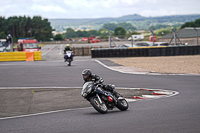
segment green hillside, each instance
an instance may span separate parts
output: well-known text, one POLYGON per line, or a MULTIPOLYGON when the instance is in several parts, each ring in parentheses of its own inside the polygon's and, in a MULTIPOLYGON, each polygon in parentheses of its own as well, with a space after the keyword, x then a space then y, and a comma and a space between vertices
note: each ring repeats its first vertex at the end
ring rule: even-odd
POLYGON ((49 19, 49 23, 50 22, 52 27, 58 32, 60 32, 64 31, 68 28, 72 28, 75 30, 89 30, 93 29, 97 30, 101 29, 104 24, 109 23, 116 23, 124 22, 132 24, 133 26, 137 28, 137 30, 142 30, 149 29, 150 26, 162 25, 171 26, 180 26, 186 22, 190 22, 200 18, 200 14, 186 15, 177 15, 169 16, 151 17, 144 17, 137 14, 133 14, 135 15, 128 15, 116 18, 107 18, 89 19, 49 19))

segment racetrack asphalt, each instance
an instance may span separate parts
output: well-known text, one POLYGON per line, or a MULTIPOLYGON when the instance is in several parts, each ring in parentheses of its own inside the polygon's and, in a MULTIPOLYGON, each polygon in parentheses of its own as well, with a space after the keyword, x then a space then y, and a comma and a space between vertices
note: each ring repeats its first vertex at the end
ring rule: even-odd
MULTIPOLYGON (((0 89, 1 104, 0 105, 0 118, 7 117, 11 117, 15 116, 32 114, 53 111, 67 109, 80 108, 87 107, 91 107, 91 105, 81 97, 80 93, 82 88, 80 87, 26 87, 26 85, 21 87, 15 87, 17 86, 14 82, 4 87, 1 86, 0 89), (13 83, 13 88, 12 86, 13 83)), ((127 88, 122 90, 122 89, 118 87, 117 89, 121 95, 122 94, 125 98, 132 98, 132 96, 150 95, 152 93, 151 92, 144 90, 127 88)), ((30 66, 35 65, 39 63, 40 62, 25 63, 27 62, 4 62, 6 63, 1 63, 1 66, 5 66, 13 68, 13 67, 18 66, 22 69, 23 69, 23 65, 26 72, 27 66, 31 67, 32 71, 37 71, 33 69, 36 67, 32 67, 30 66)), ((103 60, 104 64, 108 66, 120 66, 108 60, 103 60)), ((15 77, 10 76, 9 75, 11 81, 15 77)), ((23 83, 25 80, 24 78, 21 82, 19 83, 23 83)), ((41 64, 42 64, 46 61, 42 61, 41 64)), ((6 71, 4 75, 7 75, 6 71)), ((20 74, 18 75, 22 75, 24 74, 20 74)), ((42 77, 38 77, 36 78, 40 78, 42 77)), ((47 63, 48 65, 48 60, 47 63)))
MULTIPOLYGON (((91 107, 91 105, 83 99, 80 95, 81 89, 83 88, 79 87, 1 87, 0 90, 1 103, 0 108, 0 118, 3 117, 9 117, 21 115, 25 115, 46 112, 66 109, 80 108, 87 107, 91 107)), ((95 61, 107 68, 111 69, 115 68, 114 71, 117 71, 122 73, 137 74, 149 74, 150 72, 149 70, 137 69, 132 69, 134 68, 129 69, 125 67, 115 63, 109 60, 104 59, 100 59, 96 60, 95 58, 95 61), (121 69, 118 68, 120 67, 121 69)), ((119 87, 117 90, 126 98, 132 98, 133 96, 150 95, 151 95, 151 92, 144 90, 127 88, 122 91, 119 87)), ((89 57, 84 57, 84 59, 91 58, 89 57)))
MULTIPOLYGON (((0 117, 9 117, 21 115, 25 115, 46 112, 66 109, 80 108, 87 107, 91 107, 91 105, 87 102, 80 96, 81 88, 82 87, 16 87, 12 86, 14 87, 1 87, 0 90, 1 103, 0 108, 0 117)), ((95 59, 95 61, 107 68, 112 70, 117 71, 122 73, 137 74, 149 74, 150 72, 149 70, 137 69, 128 69, 125 67, 115 63, 109 60, 103 59, 95 59), (120 67, 122 69, 117 69, 120 67)), ((122 90, 118 87, 118 91, 126 98, 132 98, 132 96, 151 95, 151 92, 144 90, 127 88, 122 90)), ((91 57, 84 57, 84 59, 88 59, 91 57)))
MULTIPOLYGON (((0 88, 0 95, 1 99, 0 110, 0 118, 7 117, 12 117, 16 116, 34 114, 60 110, 71 109, 88 107, 92 106, 80 95, 82 87, 73 88, 71 87, 24 87, 20 88, 16 87, 17 88, 0 88)), ((122 90, 121 88, 115 89, 126 98, 132 98, 132 96, 151 95, 149 94, 153 93, 146 90, 132 89, 127 88, 122 90)))
MULTIPOLYGON (((158 132, 166 133, 171 132, 177 133, 190 132, 200 132, 199 123, 199 83, 200 77, 192 75, 183 76, 181 75, 160 75, 132 74, 120 73, 116 71, 112 71, 104 67, 92 59, 77 59, 77 57, 69 68, 63 61, 20 62, 6 62, 0 63, 0 69, 1 73, 0 82, 1 87, 20 87, 20 89, 31 87, 67 87, 82 87, 82 80, 81 73, 83 69, 88 68, 103 78, 106 83, 114 84, 118 87, 135 88, 144 88, 174 90, 180 94, 169 98, 162 98, 158 100, 143 100, 136 102, 131 102, 128 110, 124 112, 117 110, 109 111, 107 115, 101 115, 92 108, 78 109, 47 114, 27 117, 23 117, 12 119, 0 119, 0 132, 4 133, 13 132, 40 132, 44 133, 71 132, 75 133, 80 132, 84 133, 94 131, 98 133, 103 132, 143 132, 141 133, 158 132)), ((41 99, 46 96, 46 92, 38 92, 31 89, 26 93, 18 93, 18 95, 35 95, 36 97, 41 99)), ((89 103, 80 96, 80 91, 77 90, 78 97, 84 101, 84 105, 89 103)), ((53 91, 50 98, 56 99, 59 98, 55 96, 53 91)), ((23 105, 24 99, 19 98, 19 102, 23 105)), ((35 103, 40 104, 36 99, 35 103)))

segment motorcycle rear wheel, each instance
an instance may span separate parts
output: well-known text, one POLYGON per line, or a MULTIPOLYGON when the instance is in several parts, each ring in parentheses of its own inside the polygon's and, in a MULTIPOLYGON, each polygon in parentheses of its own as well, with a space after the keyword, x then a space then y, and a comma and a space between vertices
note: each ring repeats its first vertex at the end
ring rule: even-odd
POLYGON ((116 107, 120 110, 122 111, 126 111, 127 110, 129 106, 127 101, 124 99, 120 99, 122 100, 118 100, 116 107))
POLYGON ((104 101, 102 101, 102 104, 100 103, 98 98, 95 96, 93 97, 91 97, 90 100, 91 104, 95 109, 96 110, 100 113, 105 114, 106 114, 108 110, 106 106, 104 101))

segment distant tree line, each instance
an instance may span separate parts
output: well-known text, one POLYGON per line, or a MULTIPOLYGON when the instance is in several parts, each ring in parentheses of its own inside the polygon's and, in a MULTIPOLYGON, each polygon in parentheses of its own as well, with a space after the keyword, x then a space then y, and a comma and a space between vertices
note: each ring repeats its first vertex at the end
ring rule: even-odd
MULTIPOLYGON (((9 33, 10 34, 11 34, 15 43, 19 38, 34 38, 38 40, 39 41, 48 41, 53 37, 52 32, 53 30, 48 19, 43 19, 39 16, 35 16, 32 18, 24 16, 18 16, 20 17, 15 16, 7 18, 3 17, 0 16, 0 38, 5 39, 9 33)), ((65 38, 87 37, 94 36, 100 36, 100 38, 108 38, 108 34, 105 32, 109 31, 109 33, 113 36, 121 37, 121 38, 125 37, 129 37, 131 35, 126 31, 130 30, 134 33, 132 34, 139 34, 134 31, 135 30, 140 27, 134 27, 131 23, 122 22, 118 23, 105 23, 100 30, 80 30, 76 31, 71 28, 66 29, 66 33, 62 34, 57 34, 59 35, 54 36, 54 40, 62 40, 65 38)), ((167 34, 171 32, 170 26, 161 24, 157 24, 159 25, 151 25, 148 30, 157 30, 156 34, 160 36, 167 34)), ((192 22, 187 22, 184 24, 182 26, 180 25, 175 26, 174 24, 173 29, 177 29, 181 26, 181 28, 188 27, 200 27, 200 18, 192 22)), ((159 18, 160 21, 164 21, 163 19, 159 18)), ((151 24, 151 21, 148 21, 149 25, 151 24)))
POLYGON ((191 22, 187 22, 182 25, 179 27, 175 25, 171 27, 169 26, 165 27, 165 25, 161 26, 163 25, 150 26, 150 28, 148 29, 155 30, 154 32, 156 34, 154 35, 161 36, 168 34, 172 32, 171 28, 176 29, 174 30, 178 30, 186 27, 200 27, 200 19, 196 19, 196 20, 191 22))
MULTIPOLYGON (((132 32, 132 34, 141 34, 136 32, 135 33, 136 28, 131 25, 131 24, 123 22, 123 23, 116 24, 114 23, 108 23, 104 24, 102 28, 100 30, 96 30, 82 31, 81 30, 75 31, 71 28, 69 28, 67 29, 65 34, 61 35, 61 34, 56 35, 55 37, 58 37, 55 39, 62 40, 63 38, 67 38, 84 37, 88 37, 93 35, 95 36, 99 36, 102 38, 108 38, 108 34, 105 32, 108 31, 113 36, 121 37, 122 38, 126 37, 130 37, 130 33, 126 31, 131 30, 132 32)), ((187 27, 200 27, 200 19, 197 19, 193 22, 186 22, 186 23, 182 25, 179 24, 171 26, 162 24, 152 25, 149 28, 146 32, 148 32, 148 30, 154 30, 155 35, 158 36, 162 36, 168 34, 172 32, 171 29, 172 28, 176 30, 179 30, 181 25, 181 29, 182 28, 187 27)))
POLYGON ((124 28, 126 30, 136 30, 137 28, 132 25, 132 24, 124 22, 122 22, 117 24, 113 23, 105 23, 102 28, 103 28, 113 31, 116 29, 114 28, 120 27, 124 28))
POLYGON ((100 36, 101 35, 99 30, 93 30, 85 31, 87 30, 80 31, 82 30, 75 31, 71 28, 67 28, 66 32, 63 36, 66 38, 81 37, 97 36, 100 36))
POLYGON ((67 28, 66 31, 66 33, 60 34, 58 34, 54 36, 54 40, 63 40, 64 38, 68 39, 72 38, 83 37, 98 36, 101 36, 102 35, 100 31, 101 30, 93 30, 85 31, 87 30, 80 31, 82 30, 75 31, 75 30, 71 28, 67 28))
POLYGON ((181 29, 187 27, 200 27, 200 17, 199 19, 195 19, 197 20, 191 22, 187 22, 181 26, 181 29))
MULTIPOLYGON (((132 14, 134 15, 128 15, 117 18, 106 18, 88 19, 49 19, 49 20, 54 28, 58 31, 58 30, 63 31, 62 26, 75 26, 78 28, 82 28, 82 30, 84 30, 83 26, 88 25, 90 25, 96 29, 106 28, 107 30, 107 27, 101 27, 98 25, 102 25, 102 26, 106 23, 112 23, 117 24, 123 22, 129 23, 130 24, 134 24, 133 27, 134 25, 137 29, 144 30, 149 30, 149 28, 153 23, 155 24, 166 25, 170 28, 169 23, 174 26, 174 25, 178 25, 178 27, 181 27, 182 23, 194 21, 199 18, 200 18, 200 14, 182 15, 160 16, 162 17, 144 17, 137 14, 132 14)), ((121 26, 117 26, 117 27, 121 27, 125 29, 128 31, 130 29, 126 29, 126 28, 121 26)), ((108 29, 114 31, 115 27, 111 29, 108 29)), ((166 27, 162 27, 160 28, 164 28, 166 27)), ((157 27, 155 30, 158 29, 157 27)), ((86 28, 89 29, 91 28, 86 28)))
POLYGON ((85 37, 98 36, 102 39, 104 38, 108 38, 108 34, 106 32, 108 31, 112 36, 116 36, 122 38, 123 38, 127 35, 127 31, 123 28, 121 27, 117 27, 113 30, 115 31, 113 31, 103 28, 99 30, 93 30, 85 31, 87 30, 82 31, 80 30, 76 31, 71 28, 67 28, 66 33, 62 34, 58 34, 54 36, 54 40, 63 40, 64 38, 68 39, 73 38, 85 37))
POLYGON ((52 32, 52 27, 50 26, 50 22, 48 22, 48 19, 43 19, 39 16, 35 16, 32 18, 24 16, 22 17, 23 16, 16 17, 18 16, 12 16, 14 17, 10 17, 7 19, 4 17, 0 17, 0 38, 6 38, 8 34, 11 34, 12 38, 13 36, 13 41, 15 42, 20 38, 34 38, 38 40, 39 41, 47 41, 51 38, 53 37, 52 32))
POLYGON ((170 26, 166 25, 156 24, 158 25, 151 25, 149 28, 149 30, 155 30, 163 28, 166 28, 170 26))
POLYGON ((116 24, 114 23, 108 23, 104 24, 100 30, 81 30, 75 31, 75 30, 71 28, 67 28, 65 33, 61 35, 62 34, 58 34, 54 36, 54 40, 63 40, 64 38, 68 38, 68 39, 72 38, 81 37, 100 36, 100 38, 108 38, 108 34, 105 32, 109 31, 109 32, 112 36, 116 36, 122 38, 123 38, 128 34, 130 34, 126 32, 129 30, 133 31, 136 30, 136 27, 132 26, 132 24, 124 22, 116 24))

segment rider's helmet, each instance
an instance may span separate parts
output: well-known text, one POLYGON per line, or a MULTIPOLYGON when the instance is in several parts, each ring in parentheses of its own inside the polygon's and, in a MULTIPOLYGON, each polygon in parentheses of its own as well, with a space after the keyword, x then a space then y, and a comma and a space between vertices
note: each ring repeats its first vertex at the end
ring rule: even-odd
POLYGON ((70 44, 66 44, 66 47, 70 47, 70 44))
POLYGON ((92 74, 90 70, 88 69, 86 69, 82 71, 83 78, 84 80, 88 80, 91 76, 92 74))
POLYGON ((115 88, 115 85, 111 85, 111 87, 114 91, 115 88))

